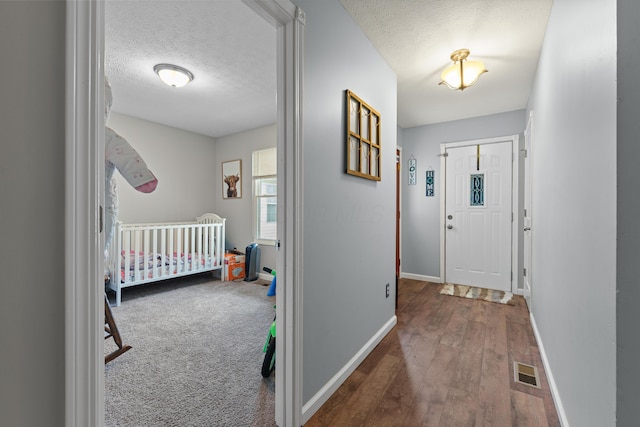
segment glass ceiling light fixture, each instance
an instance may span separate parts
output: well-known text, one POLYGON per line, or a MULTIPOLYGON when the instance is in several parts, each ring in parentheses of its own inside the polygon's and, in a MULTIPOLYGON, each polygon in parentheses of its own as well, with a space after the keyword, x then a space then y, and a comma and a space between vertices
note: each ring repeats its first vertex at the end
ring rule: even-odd
POLYGON ((469 61, 467 58, 470 52, 468 49, 460 49, 453 52, 450 57, 453 63, 442 72, 440 85, 445 84, 450 88, 456 90, 462 90, 476 83, 480 75, 488 71, 481 61, 469 61))
POLYGON ((175 65, 169 64, 158 64, 154 66, 154 70, 158 75, 163 82, 170 86, 175 87, 182 87, 194 79, 194 77, 192 73, 186 69, 175 65))

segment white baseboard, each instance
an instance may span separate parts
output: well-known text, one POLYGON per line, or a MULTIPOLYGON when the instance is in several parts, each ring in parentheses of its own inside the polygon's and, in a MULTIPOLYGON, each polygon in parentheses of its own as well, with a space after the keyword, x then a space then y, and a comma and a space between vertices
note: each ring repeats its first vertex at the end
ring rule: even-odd
POLYGON ((397 324, 397 317, 394 315, 354 356, 342 369, 303 406, 302 411, 302 420, 304 425, 308 421, 355 370, 377 345, 389 332, 397 324))
POLYGON ((532 327, 538 346, 546 375, 551 391, 555 406, 558 413, 560 424, 564 427, 569 427, 569 423, 558 391, 552 371, 547 358, 546 354, 535 320, 533 313, 531 313, 530 316, 532 327))
POLYGON ((269 281, 273 281, 272 280, 274 276, 268 273, 259 272, 258 274, 258 278, 261 279, 269 281))
POLYGON ((523 285, 522 294, 525 299, 530 299, 531 295, 531 291, 530 286, 527 286, 527 282, 525 280, 525 283, 523 285))
POLYGON ((443 283, 442 279, 440 277, 421 275, 402 272, 401 271, 400 278, 405 278, 415 280, 426 281, 434 283, 443 283))

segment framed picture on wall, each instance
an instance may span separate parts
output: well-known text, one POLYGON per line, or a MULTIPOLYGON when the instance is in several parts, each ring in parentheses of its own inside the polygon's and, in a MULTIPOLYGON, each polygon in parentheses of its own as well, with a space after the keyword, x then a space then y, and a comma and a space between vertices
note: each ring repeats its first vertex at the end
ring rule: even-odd
POLYGON ((222 171, 223 179, 222 183, 223 189, 223 199, 240 198, 242 197, 242 187, 241 172, 242 174, 241 159, 223 162, 222 163, 222 171))
POLYGON ((347 129, 346 139, 347 145, 347 168, 346 173, 356 176, 376 181, 381 181, 381 114, 348 89, 346 93, 347 99, 346 119, 347 129))

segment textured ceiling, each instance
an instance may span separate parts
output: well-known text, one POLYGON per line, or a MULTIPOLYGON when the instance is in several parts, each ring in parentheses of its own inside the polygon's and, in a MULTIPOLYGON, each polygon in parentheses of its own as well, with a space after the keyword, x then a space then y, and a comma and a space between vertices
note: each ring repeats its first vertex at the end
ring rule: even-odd
POLYGON ((111 84, 114 98, 113 111, 214 137, 222 136, 274 123, 276 119, 276 30, 241 1, 110 1, 106 2, 105 43, 105 70, 111 84), (157 63, 170 63, 189 69, 194 75, 194 81, 182 88, 170 87, 161 82, 152 69, 157 63))
MULTIPOLYGON (((161 1, 127 1, 107 0, 106 5, 105 69, 112 85, 114 96, 113 111, 215 137, 222 136, 274 123, 276 112, 276 30, 240 0, 197 1, 185 0, 161 1), (177 89, 164 85, 153 72, 153 66, 159 63, 172 63, 189 69, 196 77, 187 87, 177 89)), ((405 128, 525 108, 532 83, 552 0, 339 0, 398 76, 398 125, 405 128), (461 92, 438 86, 441 71, 448 65, 451 51, 467 47, 471 52, 470 59, 482 60, 489 72, 484 74, 476 85, 461 92)))
POLYGON ((551 6, 553 0, 339 0, 398 76, 398 125, 404 128, 502 112, 525 108, 532 83, 551 6), (489 72, 482 75, 477 84, 463 91, 454 91, 439 83, 442 70, 450 64, 450 54, 461 47, 471 51, 469 59, 483 61, 489 72))

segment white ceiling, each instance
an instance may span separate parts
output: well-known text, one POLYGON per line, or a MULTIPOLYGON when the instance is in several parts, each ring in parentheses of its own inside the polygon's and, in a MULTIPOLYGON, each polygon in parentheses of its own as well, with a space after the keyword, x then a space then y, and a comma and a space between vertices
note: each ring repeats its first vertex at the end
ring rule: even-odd
MULTIPOLYGON (((240 0, 196 1, 185 0, 163 1, 125 1, 109 0, 106 4, 105 69, 111 83, 114 95, 113 111, 215 137, 222 136, 274 123, 276 94, 276 30, 240 0), (195 80, 184 88, 172 88, 163 84, 152 71, 157 63, 172 63, 189 69, 195 76, 195 80)), ((405 128, 526 108, 552 0, 339 0, 398 76, 398 125, 405 128), (488 70, 474 86, 462 92, 438 85, 441 71, 448 65, 451 52, 460 48, 470 49, 470 59, 483 61, 488 70)))
POLYGON ((553 0, 340 0, 398 76, 398 125, 404 128, 521 109, 526 107, 551 6, 553 0), (488 70, 475 85, 463 91, 454 91, 439 83, 442 70, 451 63, 449 54, 460 48, 470 49, 470 59, 483 61, 488 70))
POLYGON ((276 29, 239 0, 211 1, 150 1, 146 0, 126 1, 109 0, 106 4, 105 31, 105 70, 113 90, 113 111, 214 137, 222 136, 275 123, 276 115, 276 29), (157 63, 170 63, 184 67, 193 73, 195 79, 185 87, 175 88, 163 84, 152 69, 157 63))

